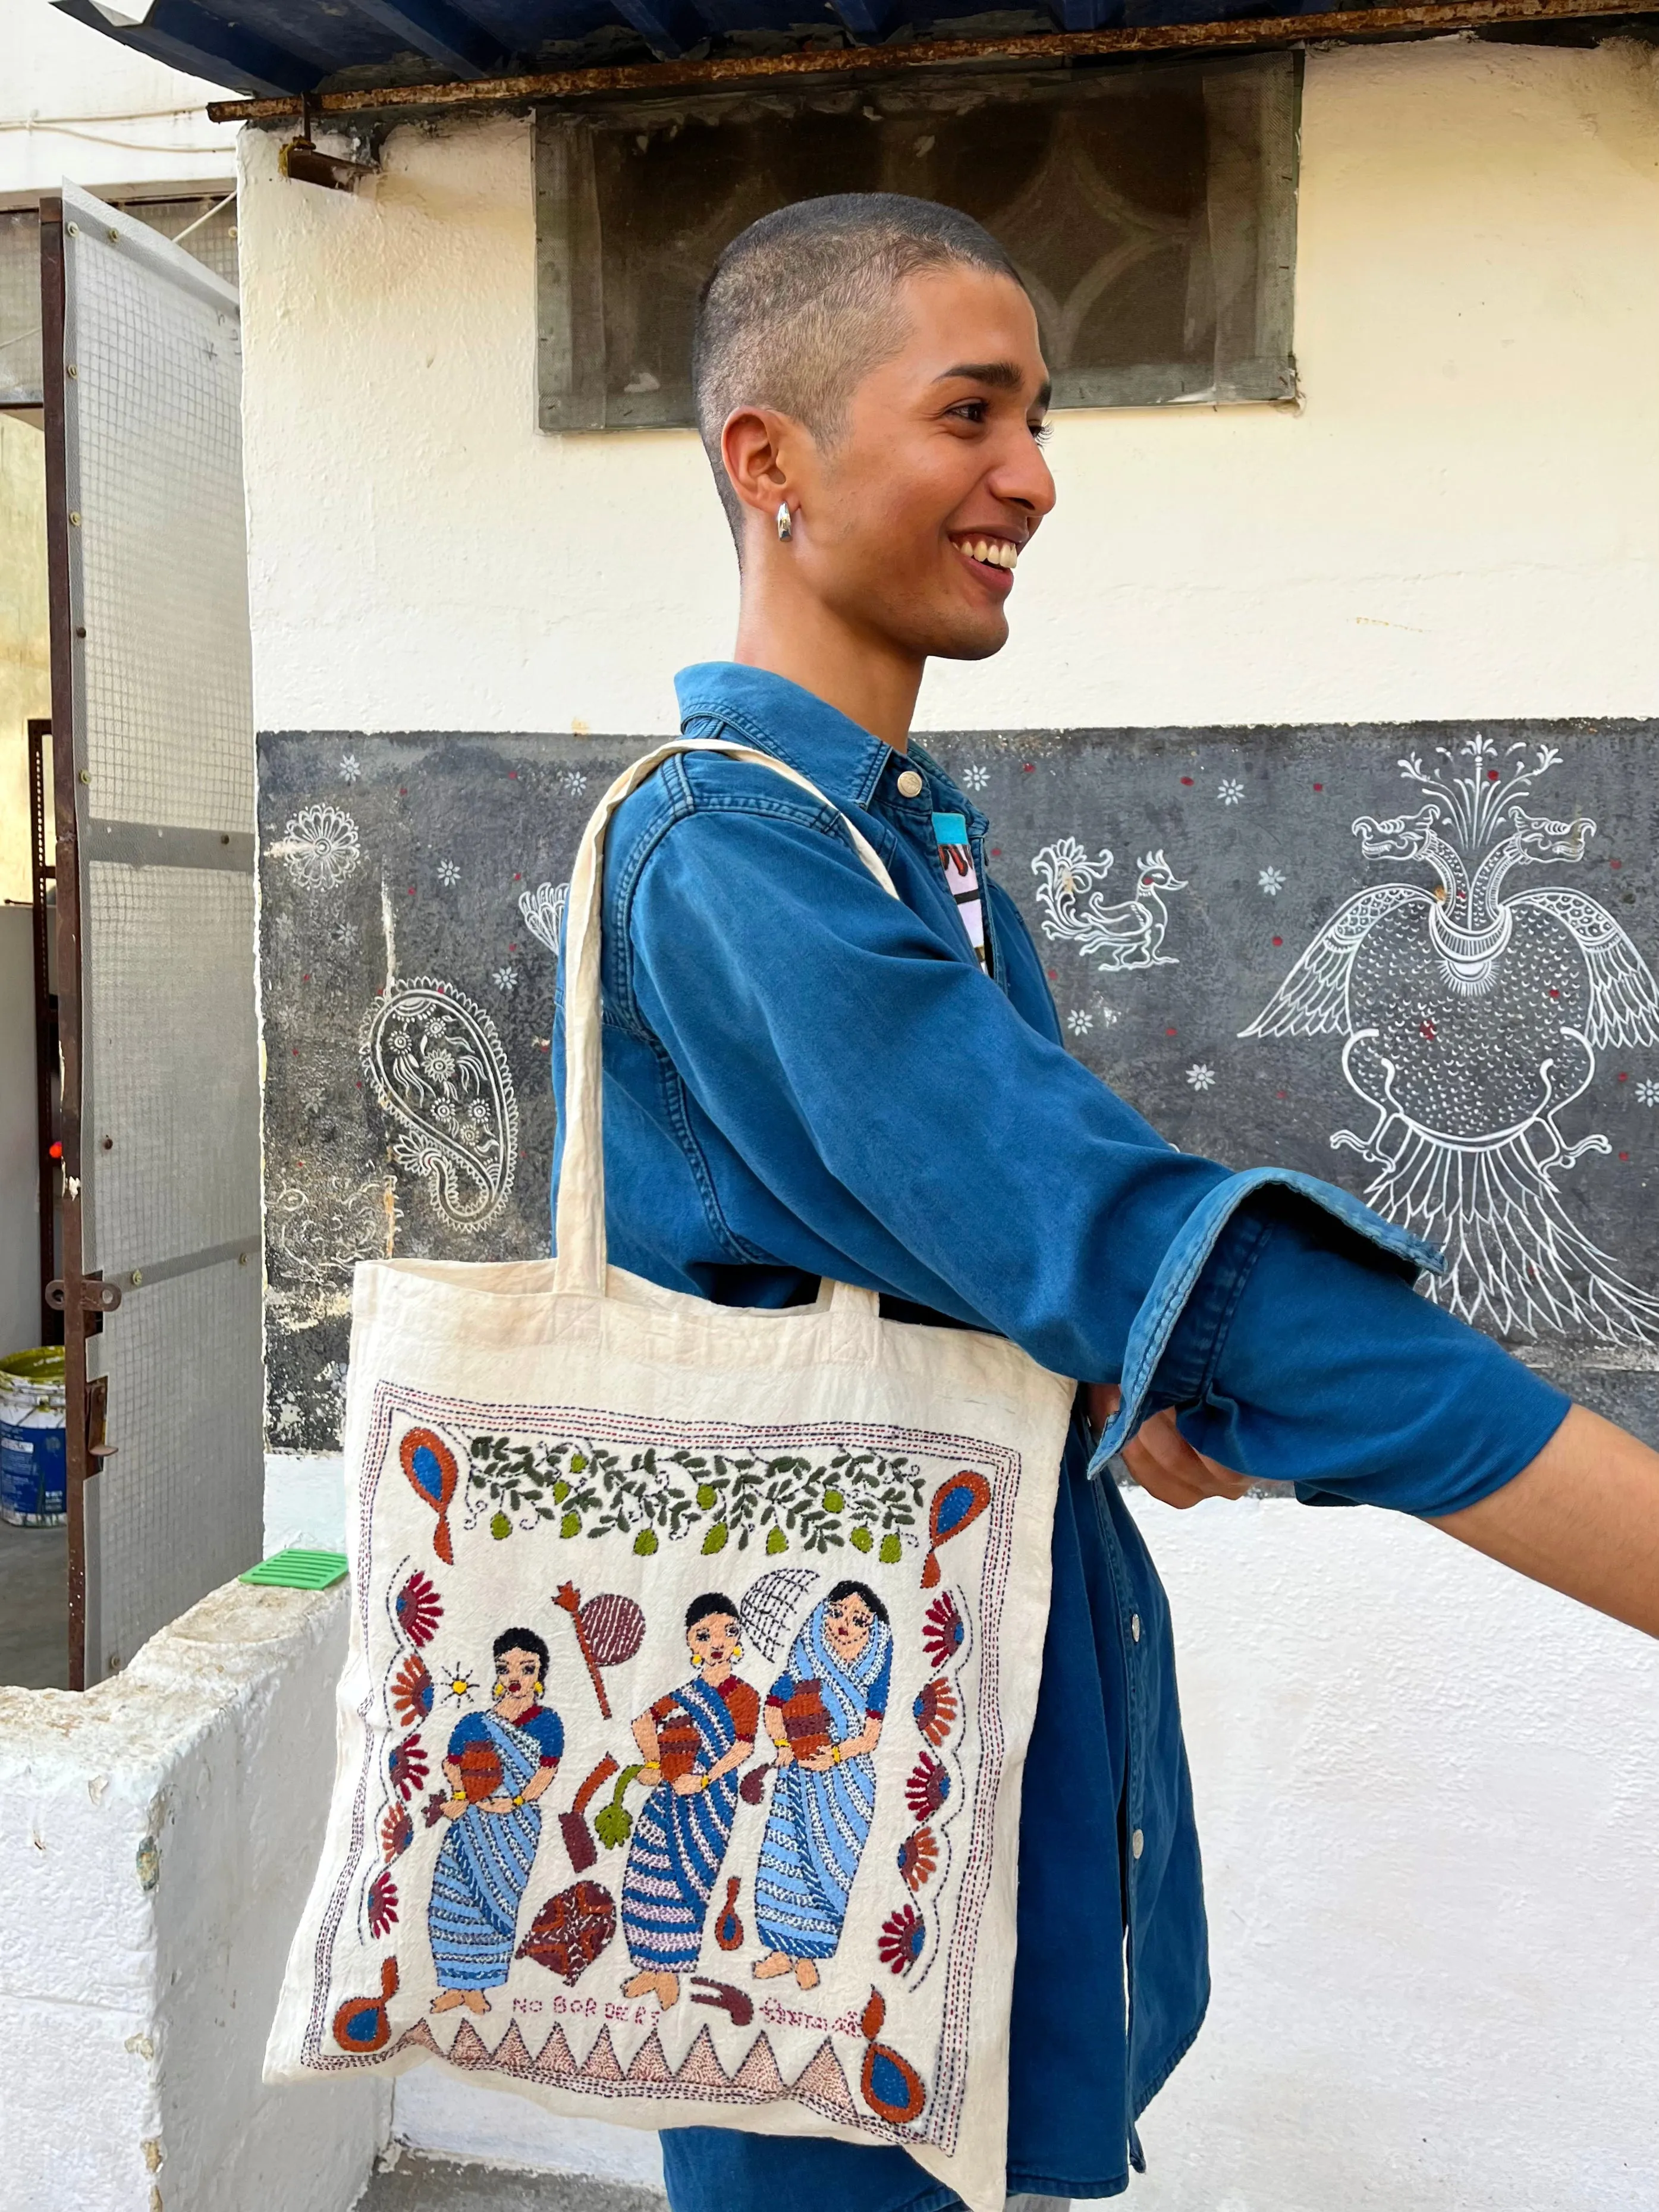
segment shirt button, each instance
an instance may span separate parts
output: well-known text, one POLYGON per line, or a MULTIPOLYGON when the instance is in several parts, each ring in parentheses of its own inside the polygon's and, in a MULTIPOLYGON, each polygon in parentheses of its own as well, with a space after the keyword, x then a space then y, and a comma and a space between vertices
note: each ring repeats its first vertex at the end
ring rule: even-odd
POLYGON ((906 769, 898 775, 896 781, 897 791, 904 797, 913 799, 921 795, 924 787, 924 780, 921 773, 914 769, 906 769))
POLYGON ((1131 1627, 1133 1639, 1138 1644, 1141 1638, 1141 1625, 1140 1617, 1137 1613, 1132 1616, 1131 1627))
POLYGON ((1133 1858, 1138 1861, 1142 1856, 1145 1841, 1143 1830, 1137 1828, 1133 1832, 1130 1841, 1133 1858))

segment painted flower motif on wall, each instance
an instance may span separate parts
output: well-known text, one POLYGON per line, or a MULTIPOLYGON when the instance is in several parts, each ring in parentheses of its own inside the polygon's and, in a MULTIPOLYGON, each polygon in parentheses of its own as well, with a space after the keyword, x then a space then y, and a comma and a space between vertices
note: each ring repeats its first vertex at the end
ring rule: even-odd
POLYGON ((319 805, 303 809, 286 823, 284 838, 272 849, 283 859, 294 880, 306 890, 320 893, 337 888, 356 871, 362 860, 356 823, 349 814, 331 805, 319 805))
POLYGON ((1259 888, 1263 894, 1271 896, 1276 896, 1284 887, 1287 879, 1284 872, 1275 867, 1269 866, 1259 872, 1258 878, 1259 888))

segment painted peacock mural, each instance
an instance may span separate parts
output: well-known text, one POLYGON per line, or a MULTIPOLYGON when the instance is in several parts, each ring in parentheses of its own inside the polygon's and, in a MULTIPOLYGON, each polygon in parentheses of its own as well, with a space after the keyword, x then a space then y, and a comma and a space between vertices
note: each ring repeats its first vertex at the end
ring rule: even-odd
POLYGON ((1444 1249, 1449 1267, 1429 1294, 1504 1337, 1558 1332, 1616 1343, 1659 1341, 1659 1300, 1628 1280, 1565 1211, 1557 1181, 1586 1152, 1610 1150, 1599 1132, 1569 1143, 1557 1117, 1590 1085, 1601 1049, 1659 1043, 1659 984, 1620 922, 1583 890, 1552 884, 1504 892, 1516 869, 1581 860, 1597 825, 1582 815, 1565 821, 1527 811, 1534 784, 1560 761, 1557 748, 1498 747, 1476 735, 1436 771, 1412 755, 1398 764, 1425 799, 1417 811, 1381 820, 1363 814, 1351 824, 1367 857, 1419 862, 1437 881, 1376 884, 1347 898, 1304 952, 1243 1037, 1343 1035, 1343 1076, 1376 1117, 1364 1134, 1339 1129, 1330 1143, 1355 1151, 1376 1171, 1364 1194, 1372 1207, 1444 1249))

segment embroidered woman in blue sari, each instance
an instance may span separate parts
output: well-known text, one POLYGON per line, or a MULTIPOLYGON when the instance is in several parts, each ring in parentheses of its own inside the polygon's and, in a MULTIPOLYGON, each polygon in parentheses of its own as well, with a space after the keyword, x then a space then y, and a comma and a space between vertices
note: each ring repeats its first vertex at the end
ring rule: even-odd
POLYGON ((791 1647, 786 1668, 766 1699, 766 1723, 775 1748, 777 1773, 756 1879, 756 1923, 769 1953, 753 1969, 763 1979, 793 1972, 803 1990, 817 1985, 817 1961, 831 1957, 839 1944, 853 1882, 873 1818, 875 1800, 874 1748, 879 1739, 890 1682, 892 1636, 885 1607, 865 1584, 843 1580, 812 1612, 791 1647))
POLYGON ((686 1614, 686 1638, 694 1672, 691 1679, 654 1703, 634 1722, 633 1732, 645 1763, 641 1778, 653 1786, 635 1822, 622 1888, 621 1919, 628 1950, 638 1971, 623 1986, 629 1998, 654 1994, 665 2011, 678 2001, 680 1977, 696 1966, 711 1891, 727 1849, 738 1799, 737 1770, 752 1753, 759 1726, 759 1693, 732 1671, 742 1653, 736 1607, 728 1597, 712 1592, 695 1599, 686 1614))
POLYGON ((466 1715, 453 1729, 442 1767, 452 1792, 440 1810, 451 1825, 436 1863, 428 1910, 428 1929, 440 1991, 431 2010, 441 2013, 463 2006, 477 2014, 490 2009, 484 1991, 507 1983, 513 1954, 518 1914, 540 1838, 541 1816, 538 1802, 554 1780, 564 1742, 559 1716, 541 1705, 550 1653, 544 1641, 530 1631, 511 1627, 494 1641, 495 1702, 487 1712, 466 1715))

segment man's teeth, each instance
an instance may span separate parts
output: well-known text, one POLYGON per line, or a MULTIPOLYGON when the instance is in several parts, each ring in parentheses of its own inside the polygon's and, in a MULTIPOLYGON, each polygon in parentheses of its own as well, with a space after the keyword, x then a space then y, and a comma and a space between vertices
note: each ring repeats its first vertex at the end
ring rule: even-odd
POLYGON ((1010 541, 977 539, 973 541, 957 541, 962 550, 976 561, 1012 571, 1017 567, 1019 549, 1010 541))

